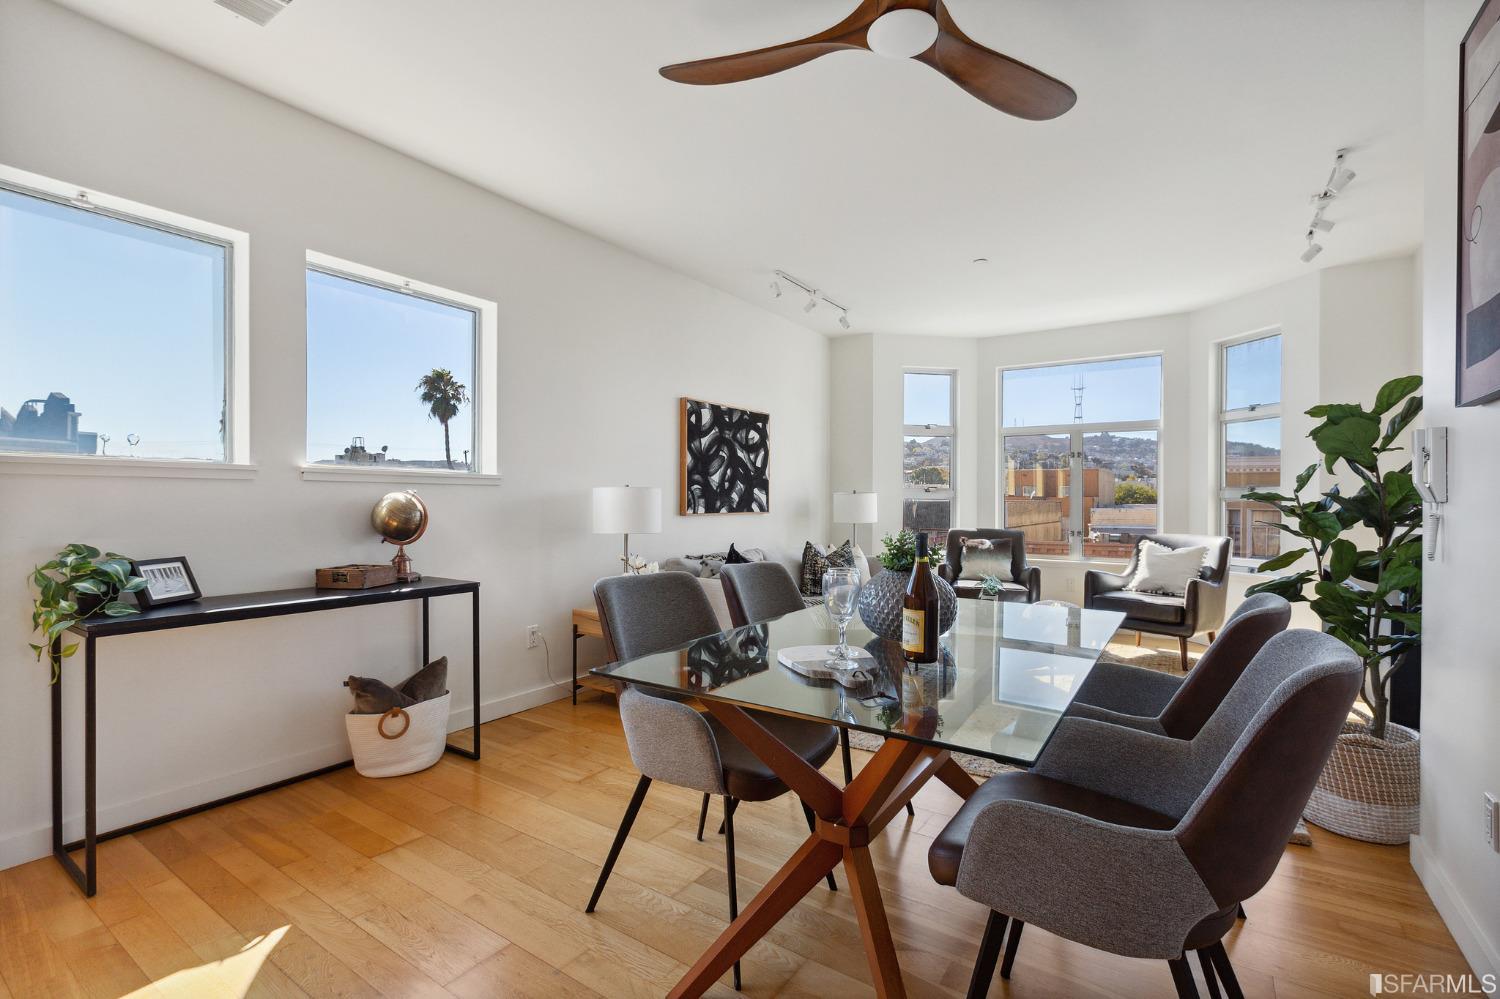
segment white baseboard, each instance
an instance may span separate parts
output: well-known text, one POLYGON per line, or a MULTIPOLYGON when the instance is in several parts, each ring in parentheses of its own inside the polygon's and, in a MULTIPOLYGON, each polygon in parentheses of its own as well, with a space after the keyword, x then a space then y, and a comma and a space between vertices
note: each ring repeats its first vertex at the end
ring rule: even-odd
MULTIPOLYGON (((341 741, 279 758, 247 769, 219 775, 124 802, 101 805, 97 819, 98 829, 107 831, 225 797, 347 760, 349 756, 348 742, 341 741)), ((0 871, 51 854, 51 827, 48 823, 0 839, 0 871)), ((480 718, 487 722, 568 696, 567 683, 546 685, 483 702, 480 718)), ((81 801, 65 818, 65 839, 82 838, 81 801)), ((458 731, 472 726, 473 708, 454 711, 450 718, 450 731, 458 731)))
POLYGON ((1489 938, 1444 869, 1426 847, 1420 835, 1413 835, 1410 840, 1410 859, 1414 869, 1475 975, 1500 977, 1500 951, 1495 941, 1489 938))

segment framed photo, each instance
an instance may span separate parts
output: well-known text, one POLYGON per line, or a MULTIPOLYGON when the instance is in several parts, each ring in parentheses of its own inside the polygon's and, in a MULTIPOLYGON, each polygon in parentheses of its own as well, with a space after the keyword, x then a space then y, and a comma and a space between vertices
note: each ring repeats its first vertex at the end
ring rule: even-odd
POLYGON ((1460 45, 1459 92, 1457 316, 1455 353, 1456 369, 1455 403, 1460 406, 1478 405, 1500 399, 1500 73, 1500 0, 1485 0, 1460 45))
POLYGON ((132 565, 132 573, 146 579, 147 587, 137 592, 136 597, 143 609, 201 599, 202 595, 185 556, 177 556, 136 561, 132 565))
POLYGON ((680 514, 769 513, 769 414, 683 397, 680 402, 680 514))

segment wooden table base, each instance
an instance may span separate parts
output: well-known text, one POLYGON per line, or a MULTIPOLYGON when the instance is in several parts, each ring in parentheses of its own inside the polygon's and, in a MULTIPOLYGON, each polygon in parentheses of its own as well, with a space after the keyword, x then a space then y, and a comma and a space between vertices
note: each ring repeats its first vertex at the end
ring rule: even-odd
POLYGON ((701 996, 836 866, 843 864, 856 911, 876 993, 882 997, 903 997, 905 992, 868 845, 933 776, 967 799, 979 785, 944 750, 896 738, 889 739, 847 787, 842 790, 790 750, 741 708, 713 700, 701 703, 775 772, 817 815, 815 830, 670 992, 672 999, 701 996))

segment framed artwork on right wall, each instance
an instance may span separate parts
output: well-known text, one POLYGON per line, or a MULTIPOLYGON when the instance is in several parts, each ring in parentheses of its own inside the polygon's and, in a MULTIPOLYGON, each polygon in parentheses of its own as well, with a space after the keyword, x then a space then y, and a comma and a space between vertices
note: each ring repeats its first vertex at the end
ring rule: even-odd
POLYGON ((1500 399, 1500 71, 1500 0, 1485 0, 1460 45, 1459 93, 1457 316, 1456 329, 1456 405, 1476 405, 1500 399))

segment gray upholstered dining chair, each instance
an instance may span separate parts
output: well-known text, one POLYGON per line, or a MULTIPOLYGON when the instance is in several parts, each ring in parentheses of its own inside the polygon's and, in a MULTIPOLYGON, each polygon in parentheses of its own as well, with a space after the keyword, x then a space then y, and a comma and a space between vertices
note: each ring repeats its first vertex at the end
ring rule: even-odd
MULTIPOLYGON (((740 801, 770 801, 790 790, 763 761, 716 720, 675 699, 627 685, 619 696, 619 709, 631 758, 641 775, 615 837, 585 912, 593 912, 653 779, 705 793, 699 824, 700 840, 709 795, 723 796, 728 889, 731 921, 738 916, 733 817, 740 801)), ((593 590, 606 643, 613 661, 626 660, 687 646, 697 639, 720 632, 711 604, 694 576, 684 572, 664 572, 646 575, 624 575, 599 579, 593 590)), ((835 727, 766 713, 756 713, 756 720, 813 767, 820 767, 831 757, 836 743, 835 727)), ((805 802, 802 807, 811 832, 816 819, 805 802)), ((733 971, 734 988, 740 989, 742 975, 737 961, 733 971)), ((832 873, 828 874, 829 888, 837 889, 832 873)))
MULTIPOLYGON (((732 623, 736 628, 765 621, 806 609, 798 583, 782 563, 770 561, 724 564, 720 572, 726 604, 732 623)), ((852 761, 848 730, 841 727, 838 731, 845 785, 852 781, 852 761)), ((908 814, 914 816, 914 807, 907 802, 908 814)))
POLYGON ((1102 660, 1089 672, 1067 712, 1068 716, 1085 717, 1183 739, 1192 739, 1218 707, 1252 659, 1272 637, 1284 631, 1290 622, 1291 604, 1283 598, 1268 592, 1247 597, 1233 612, 1190 674, 1183 676, 1102 660))
POLYGON ((1024 532, 1017 530, 995 529, 955 529, 949 529, 944 561, 937 566, 938 575, 953 586, 956 594, 962 597, 979 597, 983 580, 963 578, 963 541, 968 540, 988 540, 995 544, 1008 545, 1010 554, 1010 580, 1001 579, 1001 591, 996 598, 1003 602, 1035 603, 1040 600, 1040 568, 1027 565, 1024 532))
POLYGON ((1116 611, 1127 615, 1120 628, 1136 631, 1138 636, 1141 632, 1177 637, 1183 672, 1188 670, 1187 639, 1200 632, 1207 632, 1211 642, 1224 619, 1230 541, 1228 537, 1173 534, 1157 534, 1144 537, 1139 540, 1123 573, 1117 574, 1092 569, 1085 573, 1083 606, 1088 609, 1116 611), (1185 594, 1180 596, 1134 591, 1127 588, 1139 566, 1141 544, 1147 541, 1173 549, 1203 547, 1208 549, 1198 578, 1189 581, 1185 594))
POLYGON ((970 997, 986 996, 1003 941, 1007 950, 1001 976, 1009 977, 1021 925, 1032 923, 1060 936, 1119 955, 1168 961, 1179 998, 1199 996, 1186 953, 1196 951, 1211 994, 1243 999, 1221 939, 1235 919, 1238 905, 1268 882, 1321 773, 1361 684, 1362 663, 1347 645, 1323 633, 1296 629, 1276 635, 1255 656, 1207 722, 1190 741, 1081 717, 1064 717, 1033 770, 992 776, 961 808, 935 840, 928 857, 932 876, 991 909, 969 988, 970 997))

